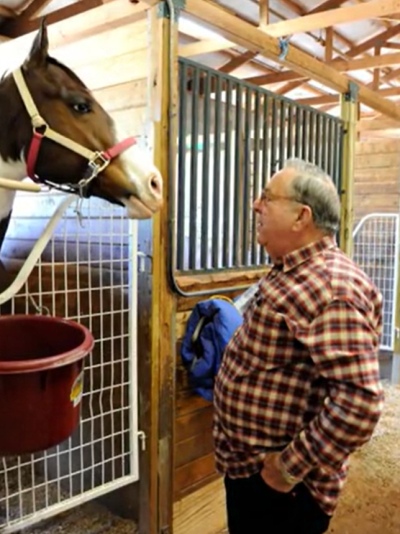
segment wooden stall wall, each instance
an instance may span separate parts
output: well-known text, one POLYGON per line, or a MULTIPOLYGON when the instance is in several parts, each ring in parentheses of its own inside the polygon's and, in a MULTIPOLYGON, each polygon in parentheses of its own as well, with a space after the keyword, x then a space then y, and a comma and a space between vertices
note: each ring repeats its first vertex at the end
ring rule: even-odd
MULTIPOLYGON (((112 370, 113 332, 127 331, 129 318, 127 302, 128 296, 127 291, 113 290, 113 285, 126 288, 129 283, 129 246, 127 220, 115 218, 111 209, 109 214, 104 210, 97 211, 96 202, 91 212, 92 218, 85 224, 90 224, 91 230, 86 242, 80 241, 79 251, 73 239, 74 229, 78 232, 79 222, 71 210, 67 217, 69 238, 66 242, 62 231, 56 231, 51 245, 44 252, 42 260, 54 262, 55 266, 35 268, 21 294, 28 292, 45 294, 39 303, 45 305, 54 304, 56 290, 56 310, 58 314, 74 316, 77 311, 86 318, 93 314, 91 325, 95 338, 107 329, 110 337, 110 347, 103 350, 101 356, 94 351, 93 357, 109 364, 105 367, 115 380, 119 371, 112 370), (110 233, 109 244, 96 239, 96 235, 104 235, 110 233), (121 235, 121 241, 116 245, 112 235, 121 235), (117 257, 120 261, 118 269, 113 268, 117 257), (83 293, 82 288, 91 288, 83 293)), ((104 5, 80 16, 56 24, 49 28, 50 54, 74 70, 114 119, 118 130, 124 130, 146 146, 151 145, 151 128, 148 103, 149 93, 150 35, 146 12, 132 16, 127 12, 126 17, 115 24, 111 21, 95 26, 103 19, 107 20, 109 6, 104 5), (93 36, 82 30, 85 21, 88 28, 92 19, 96 32, 93 36), (52 46, 52 34, 55 42, 59 46, 52 46)), ((1 259, 9 272, 15 274, 23 263, 62 198, 44 194, 40 196, 25 195, 24 206, 18 210, 12 220, 1 254, 1 259)), ((112 504, 124 515, 135 515, 138 510, 132 510, 132 493, 120 490, 117 499, 111 494, 112 504)), ((23 60, 32 40, 30 36, 15 40, 14 65, 23 60)), ((117 390, 110 401, 112 405, 117 406, 122 392, 117 390)), ((15 311, 26 313, 25 300, 21 298, 15 311)), ((101 380, 95 375, 90 380, 101 380)), ((7 43, 10 53, 14 49, 7 43)), ((123 208, 113 208, 122 212, 123 208)))
MULTIPOLYGON (((221 478, 216 472, 214 459, 212 431, 213 404, 194 393, 188 382, 186 369, 183 367, 180 355, 181 342, 185 332, 187 321, 196 303, 208 296, 201 297, 177 297, 176 334, 176 396, 174 454, 175 459, 174 472, 174 534, 196 534, 201 531, 205 534, 213 534, 220 531, 225 525, 224 497, 221 478)), ((206 288, 213 288, 213 295, 224 295, 224 286, 242 286, 250 285, 260 278, 264 270, 255 270, 240 273, 240 272, 210 276, 206 275, 195 278, 185 277, 178 279, 181 287, 187 292, 206 288)), ((233 298, 244 290, 225 293, 227 297, 233 298)))
POLYGON ((389 213, 398 213, 400 208, 400 140, 384 139, 376 139, 357 142, 356 147, 355 172, 354 195, 354 223, 358 222, 363 216, 376 212, 389 213))

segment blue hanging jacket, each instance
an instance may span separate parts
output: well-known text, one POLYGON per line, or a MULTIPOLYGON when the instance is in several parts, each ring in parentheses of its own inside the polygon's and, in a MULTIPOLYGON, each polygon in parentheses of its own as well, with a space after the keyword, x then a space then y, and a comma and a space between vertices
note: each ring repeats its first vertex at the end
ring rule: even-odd
POLYGON ((242 316, 238 310, 232 303, 220 298, 212 298, 196 304, 188 320, 181 348, 181 357, 188 374, 190 384, 196 392, 208 401, 212 401, 213 395, 214 380, 220 366, 223 354, 226 346, 236 330, 243 322, 242 316))

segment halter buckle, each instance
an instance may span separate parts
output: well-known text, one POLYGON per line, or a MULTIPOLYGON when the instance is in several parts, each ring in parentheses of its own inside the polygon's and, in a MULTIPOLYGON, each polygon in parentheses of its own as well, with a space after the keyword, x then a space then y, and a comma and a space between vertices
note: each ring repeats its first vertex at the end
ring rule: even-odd
POLYGON ((94 178, 108 166, 111 160, 104 152, 95 152, 93 156, 89 161, 88 163, 88 167, 92 169, 92 174, 89 178, 94 178))

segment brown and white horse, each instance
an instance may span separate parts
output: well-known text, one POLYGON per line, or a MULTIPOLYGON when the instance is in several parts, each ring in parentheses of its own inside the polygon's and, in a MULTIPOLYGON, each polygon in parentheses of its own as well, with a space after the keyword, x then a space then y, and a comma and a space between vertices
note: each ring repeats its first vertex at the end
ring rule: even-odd
MULTIPOLYGON (((95 196, 103 198, 112 203, 124 206, 128 217, 134 219, 150 218, 162 206, 162 179, 158 170, 150 163, 144 163, 147 157, 137 149, 134 138, 117 141, 113 120, 93 97, 90 91, 78 77, 67 67, 48 55, 48 39, 46 26, 43 22, 28 56, 21 68, 2 77, 0 81, 0 178, 22 181, 27 176, 40 183, 84 196, 95 196)), ((15 195, 15 191, 0 188, 0 250, 7 230, 15 195)))

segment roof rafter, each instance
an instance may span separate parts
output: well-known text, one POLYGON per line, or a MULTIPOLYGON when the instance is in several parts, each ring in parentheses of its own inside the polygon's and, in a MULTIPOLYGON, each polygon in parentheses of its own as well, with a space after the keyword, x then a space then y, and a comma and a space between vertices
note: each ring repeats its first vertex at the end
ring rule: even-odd
POLYGON ((400 0, 371 0, 369 2, 357 5, 332 9, 302 16, 297 18, 268 25, 264 29, 268 34, 274 37, 281 37, 291 35, 295 33, 301 33, 324 28, 338 24, 379 17, 391 14, 400 11, 400 0))
MULTIPOLYGON (((217 28, 224 37, 253 52, 257 52, 281 64, 288 65, 293 69, 316 81, 341 93, 347 92, 349 87, 349 79, 337 71, 331 66, 317 60, 304 52, 290 48, 285 59, 280 59, 280 47, 277 39, 256 28, 250 24, 221 9, 219 5, 207 0, 187 0, 183 11, 213 28, 217 28)), ((383 98, 377 93, 360 84, 359 91, 359 99, 370 107, 394 118, 400 120, 400 110, 396 104, 383 98)))

